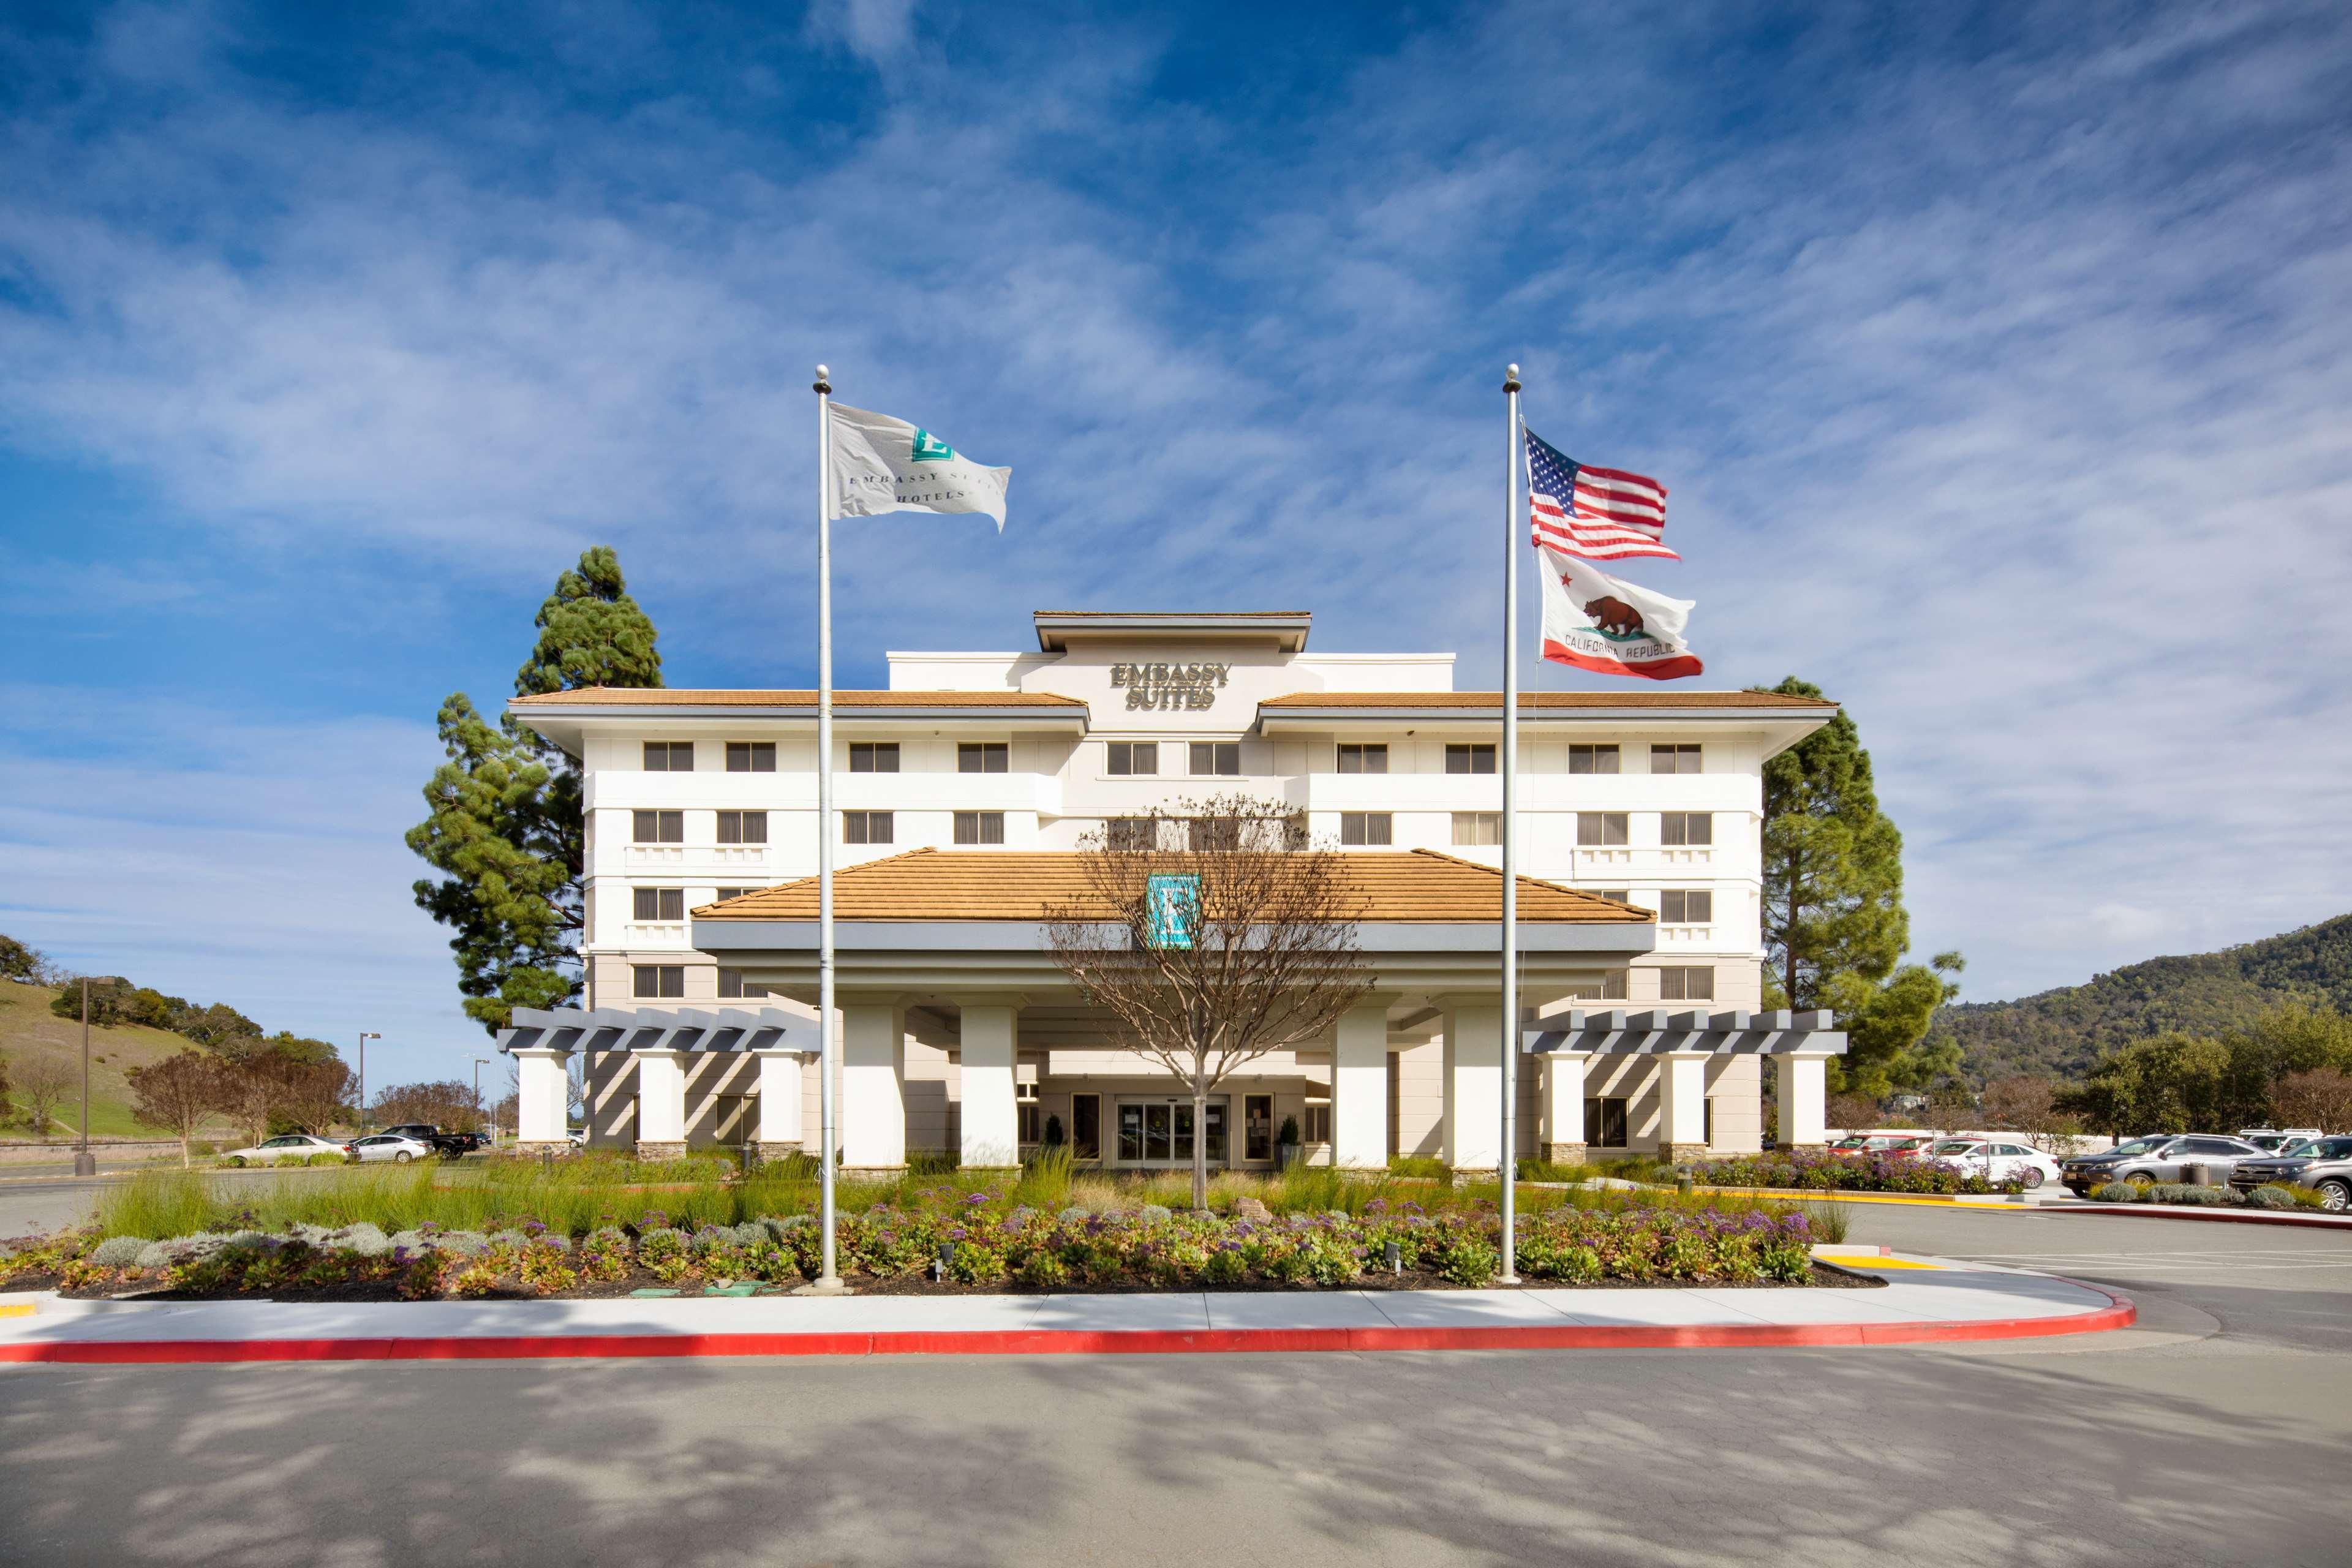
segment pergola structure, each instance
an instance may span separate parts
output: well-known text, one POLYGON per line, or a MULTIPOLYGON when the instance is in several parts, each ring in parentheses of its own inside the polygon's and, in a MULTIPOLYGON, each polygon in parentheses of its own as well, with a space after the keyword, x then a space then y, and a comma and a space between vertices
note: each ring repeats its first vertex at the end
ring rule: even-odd
POLYGON ((586 1060, 592 1083, 616 1075, 594 1070, 596 1056, 617 1052, 627 1058, 618 1070, 634 1075, 638 1152, 652 1159, 683 1154, 688 1144, 687 1091, 698 1058, 747 1057, 756 1060, 760 1121, 756 1137, 764 1151, 797 1149, 802 1140, 801 1089, 803 1060, 820 1048, 813 1017, 779 1008, 515 1009, 510 1026, 498 1033, 498 1047, 518 1062, 518 1145, 525 1151, 567 1147, 568 1061, 576 1051, 586 1060))
POLYGON ((1670 1159, 1704 1152, 1705 1071, 1709 1061, 1729 1054, 1769 1057, 1779 1062, 1778 1142, 1782 1148, 1822 1146, 1825 1141, 1826 1060, 1847 1050, 1846 1037, 1827 1011, 1570 1011, 1522 1034, 1522 1049, 1541 1063, 1540 1138, 1545 1158, 1562 1163, 1580 1163, 1589 1150, 1583 1121, 1587 1066, 1596 1055, 1656 1057, 1663 1130, 1659 1144, 1670 1159))

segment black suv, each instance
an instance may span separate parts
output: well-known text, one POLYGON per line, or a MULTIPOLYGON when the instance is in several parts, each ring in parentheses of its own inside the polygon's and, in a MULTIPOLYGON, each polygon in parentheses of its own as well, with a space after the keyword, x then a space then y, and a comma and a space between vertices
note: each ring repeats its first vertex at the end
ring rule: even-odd
POLYGON ((2307 1187, 2318 1193, 2323 1208, 2338 1214, 2352 1207, 2352 1136, 2334 1136, 2316 1140, 2290 1155, 2269 1155, 2242 1162, 2230 1173, 2230 1185, 2246 1193, 2263 1184, 2307 1187))
POLYGON ((2130 1140, 2109 1151, 2070 1158, 2062 1163, 2061 1180, 2068 1189, 2080 1197, 2108 1183, 2122 1181, 2139 1185, 2182 1182, 2186 1166, 2201 1163, 2227 1175, 2242 1161, 2263 1158, 2263 1151, 2244 1140, 2226 1135, 2152 1135, 2130 1140))

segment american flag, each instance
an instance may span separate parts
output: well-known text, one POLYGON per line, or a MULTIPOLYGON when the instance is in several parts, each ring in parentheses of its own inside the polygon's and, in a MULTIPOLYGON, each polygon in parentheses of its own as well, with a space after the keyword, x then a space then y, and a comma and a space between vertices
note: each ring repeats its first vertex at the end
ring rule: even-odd
POLYGON ((1654 479, 1628 471, 1578 464, 1528 430, 1525 434, 1532 543, 1588 559, 1607 560, 1643 556, 1679 560, 1679 554, 1662 544, 1666 489, 1654 479))

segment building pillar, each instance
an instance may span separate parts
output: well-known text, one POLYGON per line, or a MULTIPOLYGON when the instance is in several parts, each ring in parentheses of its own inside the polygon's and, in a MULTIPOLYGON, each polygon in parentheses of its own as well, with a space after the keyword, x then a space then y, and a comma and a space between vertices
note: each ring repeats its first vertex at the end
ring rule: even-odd
POLYGON ((1706 1152, 1705 1133, 1706 1067, 1710 1052, 1674 1051, 1657 1055, 1661 1100, 1660 1156, 1675 1162, 1703 1158, 1706 1152))
POLYGON ((1342 1016, 1336 1025, 1331 1059, 1331 1157, 1334 1167, 1373 1170, 1387 1169, 1388 1092, 1387 1000, 1366 1000, 1342 1016))
POLYGON ((568 1050, 550 1047, 524 1047, 511 1051, 518 1067, 518 1122, 516 1149, 518 1152, 568 1152, 568 1050))
POLYGON ((906 1167, 904 1005, 893 1003, 843 1004, 839 1110, 843 1171, 895 1175, 906 1167))
POLYGON ((801 1152, 803 1135, 802 1101, 803 1052, 768 1048, 751 1052, 758 1061, 759 1124, 754 1131, 758 1154, 762 1160, 786 1158, 801 1152))
POLYGON ((1825 1147, 1826 1054, 1800 1053, 1778 1056, 1778 1146, 1783 1150, 1820 1151, 1825 1147))
POLYGON ((1505 1021, 1501 1006, 1483 999, 1477 1003, 1445 1002, 1444 1016, 1442 1158, 1458 1174, 1490 1177, 1499 1173, 1502 1152, 1500 1121, 1502 1074, 1505 1064, 1505 1021))
POLYGON ((1555 1165, 1583 1164, 1589 1154, 1588 1136, 1584 1122, 1585 1080, 1589 1052, 1546 1052, 1539 1058, 1542 1071, 1540 1149, 1543 1159, 1555 1165))
POLYGON ((661 1160, 683 1158, 687 1151, 685 1066, 688 1053, 665 1048, 632 1051, 636 1065, 637 1112, 635 1152, 638 1159, 661 1160))
POLYGON ((961 1165, 964 1170, 1011 1170, 1020 1165, 1016 1087, 1018 1005, 996 1000, 960 1001, 961 1165))

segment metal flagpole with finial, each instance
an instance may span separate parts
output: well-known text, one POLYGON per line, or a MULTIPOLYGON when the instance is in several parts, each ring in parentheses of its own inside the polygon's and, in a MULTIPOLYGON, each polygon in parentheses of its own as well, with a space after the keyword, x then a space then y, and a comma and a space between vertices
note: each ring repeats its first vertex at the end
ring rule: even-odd
POLYGON ((1517 642, 1517 610, 1519 544, 1517 479, 1519 441, 1519 366, 1508 364, 1503 388, 1507 402, 1502 752, 1501 763, 1501 964, 1502 1041, 1499 1163, 1500 1284, 1516 1284, 1515 1188, 1517 1133, 1516 1092, 1520 1037, 1516 920, 1516 772, 1518 731, 1517 642))
POLYGON ((820 1276, 805 1289, 814 1294, 837 1294, 845 1289, 837 1269, 835 1170, 837 1143, 835 1031, 835 965, 833 858, 832 655, 831 647, 830 538, 832 478, 829 372, 824 364, 816 366, 814 388, 818 399, 820 514, 818 531, 819 626, 817 743, 819 897, 818 1017, 821 1079, 820 1217, 822 1244, 820 1276))

